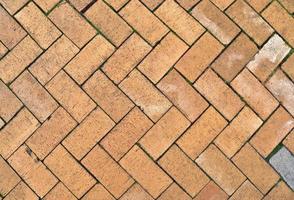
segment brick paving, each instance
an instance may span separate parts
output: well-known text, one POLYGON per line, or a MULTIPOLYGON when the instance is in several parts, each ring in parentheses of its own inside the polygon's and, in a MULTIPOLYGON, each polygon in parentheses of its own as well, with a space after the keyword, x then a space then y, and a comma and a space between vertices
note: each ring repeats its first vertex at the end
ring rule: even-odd
POLYGON ((61 0, 0 0, 0 200, 115 200, 225 200, 294 200, 294 8, 294 0, 61 0))

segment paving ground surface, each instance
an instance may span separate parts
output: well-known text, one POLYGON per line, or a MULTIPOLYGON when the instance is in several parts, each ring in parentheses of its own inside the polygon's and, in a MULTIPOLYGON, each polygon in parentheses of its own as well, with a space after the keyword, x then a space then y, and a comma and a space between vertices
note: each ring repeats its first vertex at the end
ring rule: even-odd
POLYGON ((224 200, 294 200, 294 50, 294 0, 105 0, 0 0, 0 200, 115 200, 224 200))

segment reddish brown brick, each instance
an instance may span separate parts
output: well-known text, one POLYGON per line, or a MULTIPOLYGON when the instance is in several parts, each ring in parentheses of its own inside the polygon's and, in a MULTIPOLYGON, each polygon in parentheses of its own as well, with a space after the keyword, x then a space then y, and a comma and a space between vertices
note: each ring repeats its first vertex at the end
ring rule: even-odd
POLYGON ((180 109, 187 118, 192 122, 196 120, 200 115, 208 106, 208 104, 202 96, 191 86, 189 84, 176 70, 171 70, 157 85, 157 86, 172 102, 176 107, 180 109))
POLYGON ((265 88, 246 68, 232 81, 231 85, 239 95, 243 97, 245 101, 249 104, 251 108, 256 111, 263 120, 267 118, 274 110, 278 105, 278 103, 276 100, 265 88))
POLYGON ((212 107, 209 107, 193 125, 178 139, 177 143, 180 147, 189 157, 193 159, 197 158, 200 154, 209 144, 221 131, 226 125, 227 124, 226 120, 212 107))
POLYGON ((236 192, 231 196, 230 200, 238 200, 242 199, 247 200, 258 200, 262 199, 263 195, 262 194, 250 181, 246 180, 236 192))
POLYGON ((22 145, 8 160, 9 163, 30 187, 35 191, 38 196, 42 198, 58 181, 54 175, 49 171, 43 163, 39 161, 35 154, 25 145, 22 145))
POLYGON ((77 199, 60 181, 48 194, 47 192, 47 195, 42 199, 47 200, 55 200, 59 199, 70 200, 77 200, 77 199))
POLYGON ((26 139, 38 128, 39 124, 39 123, 35 117, 25 108, 23 108, 4 128, 0 130, 0 155, 5 159, 9 157, 26 139))
POLYGON ((139 71, 135 70, 133 70, 126 79, 125 78, 123 82, 121 82, 119 86, 136 104, 137 105, 154 121, 157 121, 171 106, 171 104, 168 99, 159 92, 139 71))
POLYGON ((94 186, 81 200, 115 200, 115 198, 100 184, 98 184, 94 186))
POLYGON ((279 199, 290 200, 294 198, 294 194, 288 186, 282 181, 281 181, 265 196, 264 200, 272 200, 279 199))
POLYGON ((116 122, 117 122, 131 110, 134 106, 134 105, 128 97, 115 85, 100 71, 97 71, 83 86, 83 88, 110 117, 116 122))
POLYGON ((137 199, 144 200, 153 200, 153 199, 139 184, 135 183, 120 199, 121 200, 139 200, 137 199))
POLYGON ((85 16, 103 33, 106 37, 112 41, 115 46, 120 46, 127 37, 131 34, 132 30, 125 21, 106 4, 102 1, 98 1, 93 5, 91 6, 89 10, 85 13, 85 16))
POLYGON ((61 145, 58 145, 49 155, 45 160, 44 163, 65 185, 75 196, 79 198, 85 194, 95 183, 96 182, 92 176, 69 154, 61 145))
POLYGON ((37 81, 28 71, 24 71, 10 86, 13 91, 22 101, 33 114, 42 122, 46 120, 54 111, 58 106, 57 102, 52 98, 49 94, 37 81))
POLYGON ((151 47, 137 34, 135 33, 123 43, 119 48, 106 62, 103 66, 102 69, 110 79, 114 81, 117 84, 122 81, 133 68, 139 64, 139 63, 151 49, 151 47))
POLYGON ((20 182, 20 178, 19 177, 16 173, 2 157, 0 157, 0 190, 1 196, 5 196, 7 194, 20 182))
POLYGON ((294 80, 294 63, 293 65, 294 61, 294 54, 293 54, 285 61, 287 62, 283 63, 282 68, 287 74, 291 79, 293 82, 294 80))
POLYGON ((228 195, 218 186, 212 181, 210 181, 201 191, 193 200, 224 200, 228 199, 228 195))
POLYGON ((11 15, 15 14, 16 10, 17 11, 26 4, 29 0, 19 0, 15 1, 7 0, 0 0, 0 3, 4 6, 2 7, 6 8, 11 15))
POLYGON ((266 194, 275 183, 279 180, 279 176, 278 175, 254 149, 248 144, 247 144, 233 157, 233 161, 237 166, 252 182, 263 194, 266 194))
POLYGON ((206 32, 195 44, 191 47, 177 63, 174 67, 179 70, 179 72, 185 76, 189 81, 194 82, 208 66, 218 55, 221 51, 222 51, 223 47, 210 33, 206 32))
POLYGON ((119 13, 135 30, 153 46, 168 32, 168 28, 157 18, 141 3, 137 0, 131 0, 119 13))
POLYGON ((243 1, 245 0, 238 0, 231 6, 226 11, 226 12, 235 22, 237 24, 259 45, 261 46, 270 36, 274 31, 268 23, 251 8, 248 4, 243 1))
POLYGON ((257 12, 261 12, 271 1, 272 0, 246 0, 248 4, 252 6, 257 12))
POLYGON ((9 83, 13 81, 35 58, 40 55, 42 51, 38 45, 32 40, 30 36, 27 36, 11 51, 3 58, 0 61, 0 78, 2 79, 4 83, 9 83))
POLYGON ((61 107, 59 107, 50 117, 50 118, 45 121, 34 133, 26 142, 26 143, 30 148, 37 156, 39 159, 43 159, 54 149, 77 124, 73 118, 61 107))
POLYGON ((80 122, 94 109, 96 105, 95 104, 74 82, 64 71, 60 71, 46 86, 48 90, 71 115, 79 122, 80 122))
POLYGON ((288 136, 284 139, 283 143, 293 154, 294 152, 294 129, 292 132, 288 134, 288 136))
POLYGON ((14 200, 18 199, 25 200, 38 200, 39 198, 22 180, 5 198, 5 200, 14 200))
POLYGON ((174 197, 177 197, 178 199, 185 200, 192 200, 192 198, 186 193, 175 183, 172 184, 172 185, 159 196, 158 200, 174 200, 174 197))
POLYGON ((157 83, 164 75, 176 62, 184 53, 188 48, 189 47, 175 35, 173 33, 169 33, 151 52, 143 61, 139 64, 138 69, 150 79, 153 83, 157 83))
POLYGON ((116 160, 120 160, 123 156, 147 131, 153 124, 152 121, 147 118, 141 110, 135 107, 114 127, 100 143, 107 152, 116 160))
POLYGON ((28 32, 36 41, 40 46, 44 49, 48 48, 61 34, 61 33, 55 26, 42 12, 35 4, 31 2, 27 5, 19 12, 15 15, 15 17, 24 27, 28 32))
POLYGON ((106 187, 116 198, 119 198, 134 182, 134 181, 130 176, 130 175, 125 172, 118 163, 117 163, 98 145, 96 145, 91 151, 82 161, 83 165, 106 187))
POLYGON ((226 158, 214 145, 210 145, 196 160, 196 163, 215 181, 227 194, 231 195, 245 180, 246 179, 244 175, 240 172, 238 168, 233 165, 231 161, 226 158))
POLYGON ((100 66, 111 54, 114 50, 114 48, 103 36, 99 35, 98 35, 83 48, 78 55, 74 58, 66 65, 65 70, 74 79, 81 85, 96 69, 100 67, 100 66))
POLYGON ((105 136, 110 129, 114 126, 114 123, 101 109, 97 108, 97 109, 90 113, 84 121, 70 133, 62 143, 71 153, 74 156, 79 160, 87 154, 103 136, 105 136))
POLYGON ((148 156, 148 155, 144 153, 142 149, 136 145, 135 145, 119 162, 124 169, 141 185, 146 189, 148 193, 152 195, 153 198, 157 198, 172 182, 172 181, 163 170, 156 165, 148 156))
POLYGON ((264 157, 268 156, 271 152, 283 139, 294 126, 294 120, 292 116, 282 107, 279 107, 264 124, 258 131, 250 141, 250 142, 255 149, 264 157))
MULTIPOLYGON (((160 6, 157 10, 156 8, 155 14, 164 22, 180 37, 187 43, 190 45, 204 32, 204 28, 191 16, 173 0, 168 0, 161 4, 160 6)), ((175 46, 174 49, 178 49, 175 46)))

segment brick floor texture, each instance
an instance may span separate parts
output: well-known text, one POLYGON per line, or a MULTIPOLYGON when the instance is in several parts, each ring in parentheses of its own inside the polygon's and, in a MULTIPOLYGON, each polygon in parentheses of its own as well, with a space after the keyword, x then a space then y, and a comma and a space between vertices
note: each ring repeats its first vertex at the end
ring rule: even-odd
POLYGON ((0 0, 0 200, 201 200, 294 200, 294 0, 0 0))

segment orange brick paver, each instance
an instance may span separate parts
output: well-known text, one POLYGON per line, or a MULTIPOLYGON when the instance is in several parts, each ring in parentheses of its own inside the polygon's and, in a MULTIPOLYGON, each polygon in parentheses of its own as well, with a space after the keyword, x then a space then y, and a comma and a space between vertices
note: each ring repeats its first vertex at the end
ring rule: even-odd
POLYGON ((294 38, 294 0, 0 0, 0 200, 222 200, 294 200, 294 38))

